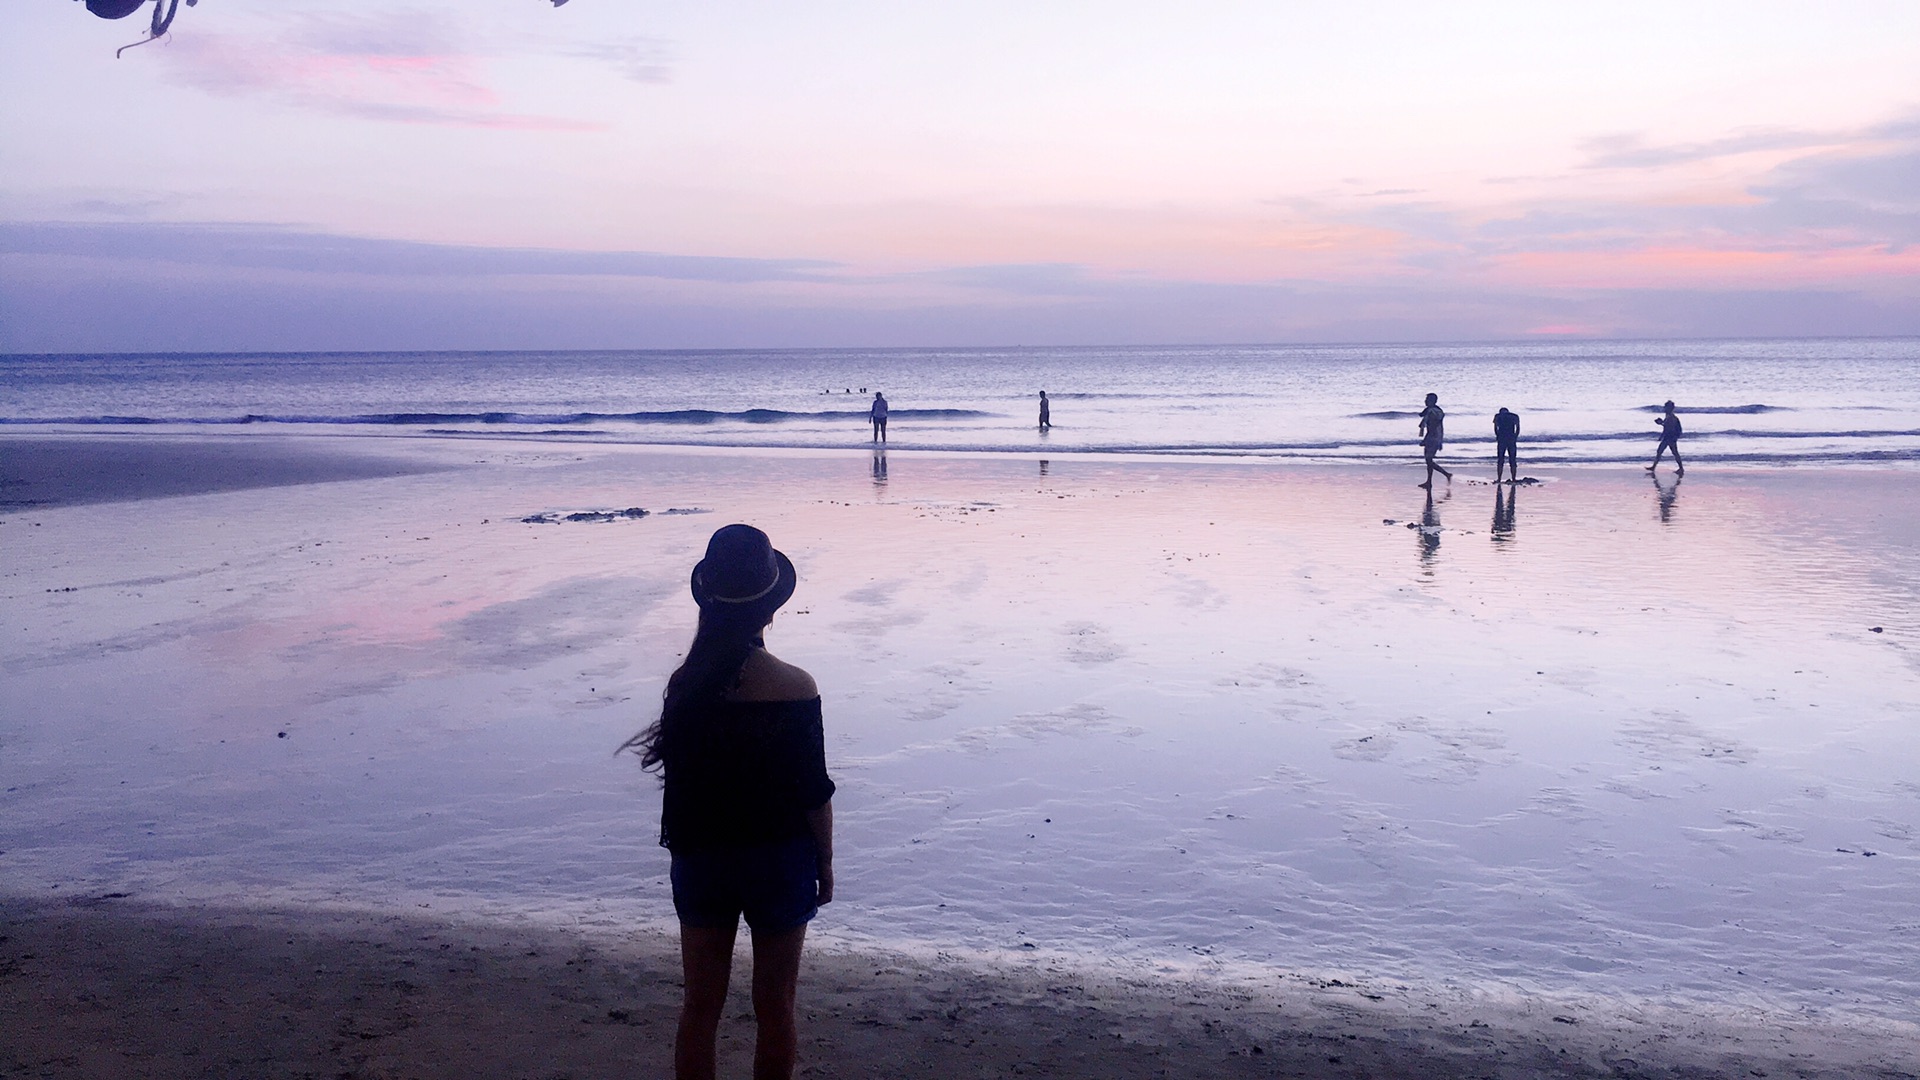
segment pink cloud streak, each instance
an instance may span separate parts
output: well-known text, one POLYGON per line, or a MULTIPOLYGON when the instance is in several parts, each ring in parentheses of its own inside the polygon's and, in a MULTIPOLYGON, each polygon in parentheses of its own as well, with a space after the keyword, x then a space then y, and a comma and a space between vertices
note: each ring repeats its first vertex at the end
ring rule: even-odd
POLYGON ((218 96, 267 96, 295 107, 380 121, 517 130, 560 131, 604 130, 605 124, 562 117, 521 114, 503 110, 497 93, 486 84, 476 58, 450 51, 384 51, 347 49, 313 34, 286 41, 247 40, 210 34, 196 34, 178 41, 168 52, 177 81, 218 96))

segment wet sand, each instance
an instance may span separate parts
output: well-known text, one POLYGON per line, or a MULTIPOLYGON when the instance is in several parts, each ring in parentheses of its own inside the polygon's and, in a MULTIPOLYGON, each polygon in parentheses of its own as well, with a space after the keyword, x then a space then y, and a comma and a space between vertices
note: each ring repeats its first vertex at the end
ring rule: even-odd
MULTIPOLYGON (((574 1078, 668 1075, 678 983, 675 942, 658 932, 559 931, 330 910, 272 911, 167 910, 112 898, 68 902, 0 901, 0 1074, 83 1080, 131 1077, 574 1078)), ((1082 1080, 1176 1077, 1360 1077, 1388 1080, 1549 1077, 1912 1077, 1918 1054, 1898 1043, 1903 1033, 1647 1009, 1611 1018, 1544 1001, 1422 1000, 1394 987, 1300 979, 1260 987, 1201 977, 1153 980, 1094 975, 1045 962, 928 963, 893 953, 814 948, 802 977, 802 1076, 889 1079, 1027 1075, 1082 1080)), ((723 1075, 747 1074, 753 1031, 744 951, 721 1037, 723 1075)))
POLYGON ((29 510, 414 474, 445 466, 366 448, 364 440, 302 438, 284 439, 268 436, 115 437, 83 434, 63 436, 15 436, 0 436, 0 514, 29 510))
MULTIPOLYGON (((1570 469, 1516 494, 1461 480, 1429 506, 1406 470, 823 453, 729 453, 416 438, 349 452, 401 459, 408 473, 128 501, 169 487, 109 486, 119 499, 0 515, 0 935, 0 1076, 588 1076, 660 1073, 678 984, 653 782, 609 751, 646 720, 691 625, 684 574, 716 524, 763 523, 802 569, 802 587, 768 639, 830 688, 829 754, 840 788, 841 899, 821 914, 801 989, 812 1076, 1895 1076, 1920 1074, 1915 887, 1920 881, 1914 474, 1888 471, 1691 472, 1685 482, 1570 469), (571 523, 568 514, 636 506, 648 516, 571 523)), ((188 441, 160 438, 151 459, 200 482, 188 441)), ((748 1041, 744 999, 728 1020, 736 1073, 748 1041)), ((328 460, 334 439, 286 442, 328 460)))

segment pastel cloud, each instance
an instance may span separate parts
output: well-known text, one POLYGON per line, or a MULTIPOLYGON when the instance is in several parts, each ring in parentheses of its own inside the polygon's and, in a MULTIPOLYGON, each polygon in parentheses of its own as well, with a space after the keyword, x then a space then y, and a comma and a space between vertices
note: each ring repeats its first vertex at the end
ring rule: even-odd
POLYGON ((1647 165, 1609 165, 1657 172, 1674 163, 1790 146, 1817 149, 1791 154, 1740 182, 1704 196, 1681 183, 1638 189, 1633 195, 1609 198, 1588 194, 1476 206, 1411 201, 1330 214, 1398 235, 1407 265, 1428 272, 1565 287, 1761 284, 1811 286, 1881 277, 1912 278, 1920 273, 1913 245, 1920 237, 1920 122, 1905 119, 1860 133, 1740 138, 1687 147, 1639 147, 1647 165))
POLYGON ((174 80, 208 93, 224 96, 263 96, 297 107, 368 120, 503 129, 562 131, 600 131, 604 124, 561 117, 523 114, 504 109, 498 92, 488 83, 481 58, 463 47, 452 24, 428 14, 392 12, 360 16, 304 16, 275 36, 241 37, 201 30, 179 37, 166 53, 174 80))
POLYGON ((1811 149, 1868 145, 1885 142, 1900 143, 1920 139, 1920 116, 1906 116, 1886 123, 1851 131, 1817 131, 1781 129, 1746 131, 1703 142, 1659 144, 1649 142, 1644 134, 1598 136, 1584 141, 1583 148, 1589 155, 1584 164, 1585 168, 1628 169, 1658 168, 1756 153, 1801 151, 1811 149))
POLYGON ((579 44, 563 49, 566 55, 592 60, 608 66, 627 80, 645 84, 658 84, 672 81, 672 49, 664 39, 647 36, 630 36, 622 39, 579 44))
POLYGON ((1106 273, 1078 264, 956 265, 917 271, 873 273, 816 261, 706 258, 643 252, 587 252, 426 244, 258 226, 117 224, 0 226, 0 308, 17 314, 0 326, 0 351, 59 350, 715 347, 940 344, 1470 340, 1537 335, 1648 336, 1920 333, 1920 305, 1903 292, 1748 282, 1705 287, 1682 272, 1655 287, 1581 274, 1581 267, 1538 255, 1531 275, 1508 281, 1440 275, 1334 283, 1323 281, 1210 282, 1106 273))
POLYGON ((618 277, 735 283, 818 279, 834 265, 818 260, 729 258, 628 251, 580 251, 452 245, 338 235, 287 227, 217 223, 0 223, 0 255, 40 256, 173 265, 223 270, 277 270, 302 274, 424 278, 525 277, 618 277))

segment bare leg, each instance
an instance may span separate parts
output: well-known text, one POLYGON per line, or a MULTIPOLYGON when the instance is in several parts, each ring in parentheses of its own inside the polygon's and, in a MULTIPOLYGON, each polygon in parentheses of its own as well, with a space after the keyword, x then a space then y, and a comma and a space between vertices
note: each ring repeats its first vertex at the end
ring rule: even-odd
POLYGON ((728 986, 737 926, 722 928, 689 927, 683 924, 681 930, 683 969, 683 1001, 675 1043, 675 1080, 714 1080, 716 1069, 716 1040, 728 986))
POLYGON ((1655 457, 1650 465, 1646 467, 1646 471, 1652 472, 1656 470, 1659 463, 1666 449, 1666 445, 1663 441, 1656 449, 1656 453, 1655 457))
POLYGON ((1676 475, 1684 475, 1684 467, 1678 447, 1677 443, 1672 447, 1676 470, 1676 475))
POLYGON ((752 992, 757 1025, 754 1071, 754 1080, 790 1080, 795 1064, 797 1036, 794 1016, 798 974, 806 927, 804 923, 794 929, 775 934, 754 934, 752 940, 754 963, 752 992))

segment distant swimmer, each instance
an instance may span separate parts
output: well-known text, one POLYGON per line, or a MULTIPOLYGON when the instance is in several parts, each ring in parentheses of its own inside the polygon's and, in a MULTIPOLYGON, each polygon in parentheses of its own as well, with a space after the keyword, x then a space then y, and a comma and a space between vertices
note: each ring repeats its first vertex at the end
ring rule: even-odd
POLYGON ((1684 475, 1684 466, 1678 446, 1683 430, 1681 422, 1675 411, 1675 403, 1671 400, 1664 402, 1664 415, 1654 421, 1662 430, 1653 463, 1646 467, 1646 471, 1652 472, 1656 470, 1664 452, 1671 449, 1676 469, 1676 475, 1684 475))
POLYGON ((1437 471, 1450 482, 1453 474, 1435 461, 1435 456, 1444 444, 1444 412, 1438 404, 1437 393, 1428 393, 1425 400, 1425 407, 1420 415, 1419 431, 1427 470, 1426 481, 1417 486, 1431 490, 1433 473, 1437 471))
POLYGON ((1496 483, 1500 482, 1503 463, 1507 468, 1511 482, 1517 482, 1517 441, 1519 436, 1520 424, 1518 415, 1509 411, 1506 407, 1500 407, 1493 419, 1493 426, 1496 439, 1496 483))
POLYGON ((885 442, 888 413, 888 405, 883 393, 876 391, 871 405, 869 414, 873 429, 872 442, 885 442))
POLYGON ((1039 428, 1044 431, 1051 428, 1050 415, 1050 404, 1046 390, 1042 390, 1039 394, 1039 428))

